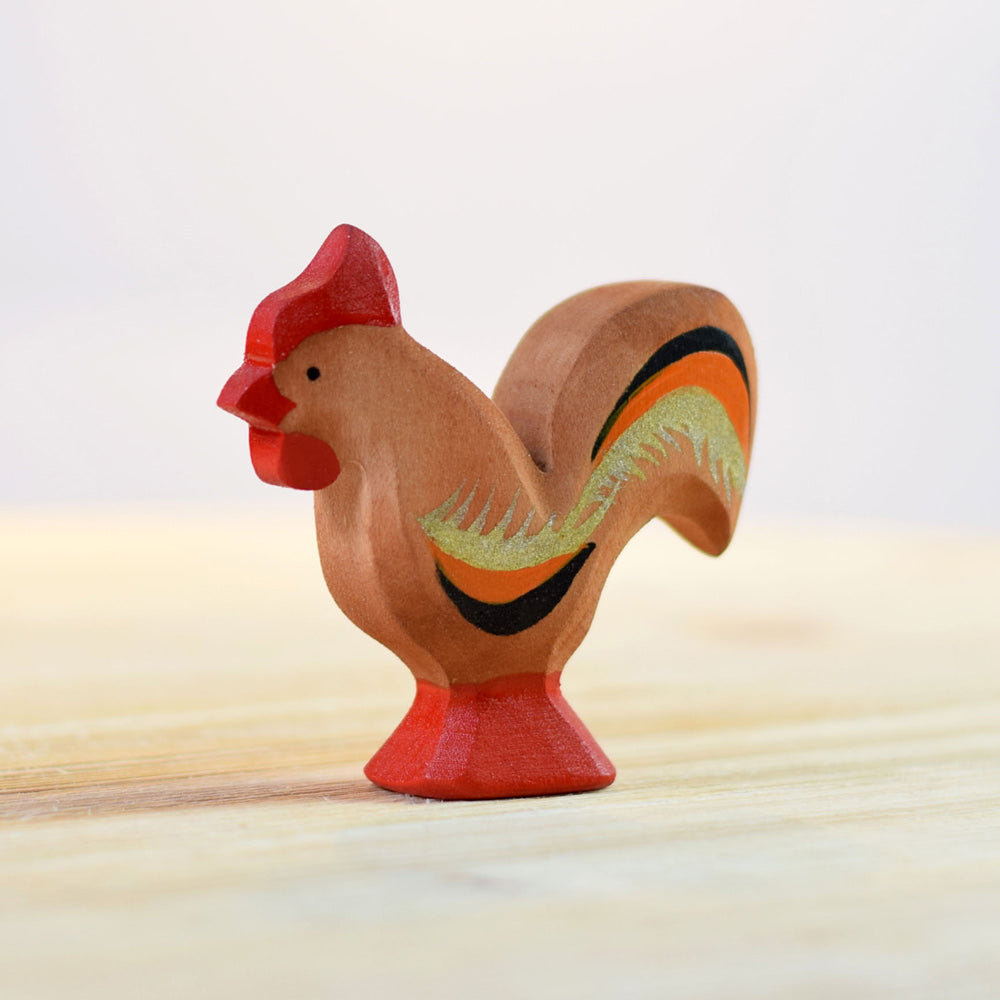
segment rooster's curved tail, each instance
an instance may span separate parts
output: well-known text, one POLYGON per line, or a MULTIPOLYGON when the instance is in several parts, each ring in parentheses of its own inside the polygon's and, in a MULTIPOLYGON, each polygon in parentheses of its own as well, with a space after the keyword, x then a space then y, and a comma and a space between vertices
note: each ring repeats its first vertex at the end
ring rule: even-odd
POLYGON ((616 551, 651 517, 661 516, 692 544, 713 555, 724 551, 733 533, 745 485, 753 434, 756 399, 756 373, 751 342, 740 314, 721 293, 695 286, 653 281, 599 287, 571 298, 542 317, 522 339, 497 384, 493 400, 507 416, 554 491, 553 508, 569 511, 556 530, 560 535, 617 542, 616 551))

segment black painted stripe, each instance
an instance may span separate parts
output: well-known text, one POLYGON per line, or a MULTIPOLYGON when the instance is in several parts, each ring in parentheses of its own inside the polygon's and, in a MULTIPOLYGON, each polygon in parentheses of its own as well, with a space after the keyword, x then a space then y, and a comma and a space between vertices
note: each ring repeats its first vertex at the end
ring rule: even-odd
POLYGON ((438 566, 437 571, 440 584, 461 615, 474 626, 494 635, 513 635, 535 625, 550 613, 566 594, 575 577, 594 550, 595 544, 591 542, 586 545, 550 578, 514 600, 503 603, 492 603, 480 601, 467 594, 455 585, 438 566))
POLYGON ((747 389, 748 399, 750 394, 749 378, 743 354, 733 337, 722 329, 711 326, 704 326, 686 332, 672 339, 658 349, 638 371, 618 400, 598 435, 592 450, 592 461, 596 458, 598 451, 633 394, 650 379, 672 364, 691 354, 702 352, 713 352, 722 354, 730 359, 738 370, 747 389))

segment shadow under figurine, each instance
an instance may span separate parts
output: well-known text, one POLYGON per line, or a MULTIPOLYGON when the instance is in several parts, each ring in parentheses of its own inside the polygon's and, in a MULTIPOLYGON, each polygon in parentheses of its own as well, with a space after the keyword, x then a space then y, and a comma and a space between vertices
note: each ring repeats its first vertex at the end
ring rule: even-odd
POLYGON ((722 553, 733 533, 746 478, 757 398, 751 341, 739 313, 721 293, 692 285, 647 281, 602 286, 572 297, 543 316, 525 335, 502 373, 492 400, 402 329, 395 276, 379 244, 353 226, 334 229, 304 273, 260 302, 250 322, 244 363, 223 387, 218 405, 249 422, 252 465, 265 482, 314 491, 317 540, 324 578, 335 601, 354 623, 398 655, 417 678, 416 698, 404 719, 364 770, 373 783, 394 791, 444 799, 475 799, 578 792, 611 784, 616 770, 560 693, 560 671, 589 629, 608 570, 629 538, 652 517, 661 517, 691 543, 711 555, 722 553))

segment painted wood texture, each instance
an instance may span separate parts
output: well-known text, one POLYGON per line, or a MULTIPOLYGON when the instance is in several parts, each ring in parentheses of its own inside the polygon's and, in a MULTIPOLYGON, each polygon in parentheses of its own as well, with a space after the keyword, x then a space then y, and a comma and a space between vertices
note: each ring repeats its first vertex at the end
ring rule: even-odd
POLYGON ((360 767, 410 700, 412 682, 392 656, 342 618, 321 587, 307 511, 293 504, 269 517, 3 516, 0 540, 0 996, 27 1000, 206 997, 646 997, 995 998, 1000 982, 1000 540, 824 529, 766 530, 748 524, 720 570, 654 523, 620 559, 566 684, 574 703, 621 769, 613 787, 580 796, 442 803, 385 793, 360 777, 360 767))
POLYGON ((753 349, 742 318, 726 297, 710 288, 642 280, 593 288, 552 308, 520 339, 490 400, 460 373, 412 338, 402 325, 395 277, 383 249, 362 230, 344 224, 333 231, 301 275, 263 299, 251 317, 243 363, 225 384, 218 405, 249 423, 251 460, 259 476, 269 483, 314 491, 319 557, 330 593, 350 619, 397 654, 418 680, 416 699, 402 722, 364 769, 367 776, 385 789, 444 798, 484 798, 592 790, 611 783, 616 770, 560 692, 561 671, 590 626, 607 575, 625 544, 642 525, 659 516, 696 547, 715 556, 726 548, 736 526, 749 464, 757 396, 753 349))

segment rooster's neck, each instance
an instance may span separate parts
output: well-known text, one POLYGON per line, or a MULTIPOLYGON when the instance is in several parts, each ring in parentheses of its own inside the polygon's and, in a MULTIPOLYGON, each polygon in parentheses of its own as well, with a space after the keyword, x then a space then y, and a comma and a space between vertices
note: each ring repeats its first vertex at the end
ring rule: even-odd
MULTIPOLYGON (((357 463, 371 481, 379 483, 379 495, 392 492, 405 516, 421 516, 438 507, 464 483, 468 489, 478 482, 482 491, 496 494, 495 504, 507 505, 519 490, 530 501, 544 507, 541 497, 541 475, 509 423, 488 397, 453 367, 408 336, 402 328, 369 332, 353 353, 365 359, 364 371, 351 371, 356 387, 350 404, 330 440, 342 464, 357 463)), ((328 490, 332 499, 338 489, 336 483, 328 490)))

